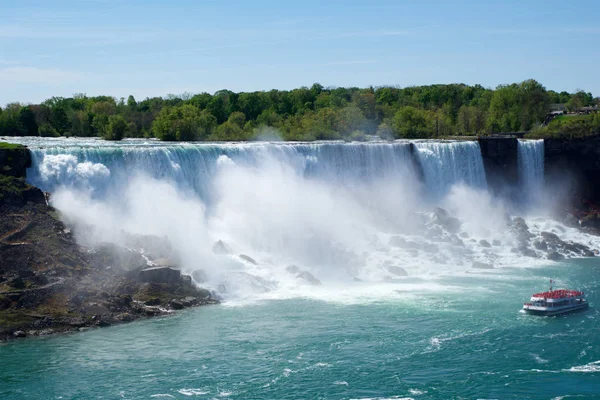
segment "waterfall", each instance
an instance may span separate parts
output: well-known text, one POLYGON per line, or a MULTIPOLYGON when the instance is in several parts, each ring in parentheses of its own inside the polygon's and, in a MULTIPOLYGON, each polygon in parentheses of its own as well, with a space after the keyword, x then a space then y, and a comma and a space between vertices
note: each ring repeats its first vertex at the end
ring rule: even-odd
POLYGON ((487 185, 481 152, 478 143, 474 141, 444 142, 420 141, 415 143, 418 159, 423 170, 425 182, 428 192, 436 198, 442 197, 454 184, 463 183, 472 187, 485 189, 487 185))
POLYGON ((34 141, 26 143, 32 152, 32 165, 28 176, 29 182, 51 193, 61 186, 90 189, 97 196, 101 196, 107 192, 124 188, 134 174, 142 173, 159 180, 166 180, 176 184, 180 190, 194 192, 207 201, 209 197, 209 185, 220 160, 229 160, 237 165, 255 167, 269 161, 276 161, 292 169, 299 175, 309 179, 321 179, 343 184, 354 180, 373 181, 395 177, 415 178, 409 142, 348 143, 338 142, 310 143, 230 143, 166 144, 154 141, 129 140, 116 143, 82 139, 68 141, 60 140, 45 140, 42 145, 34 141))
POLYGON ((542 193, 544 185, 544 140, 518 140, 518 162, 519 184, 522 195, 522 199, 526 204, 535 201, 542 193))
POLYGON ((243 143, 184 143, 172 144, 149 140, 132 139, 119 142, 111 142, 95 139, 55 139, 23 138, 19 142, 28 145, 32 153, 33 164, 29 171, 29 181, 46 191, 53 192, 60 187, 88 188, 96 197, 126 187, 132 176, 142 173, 159 180, 166 180, 176 184, 178 189, 198 194, 206 202, 210 197, 210 183, 215 173, 219 160, 226 159, 242 166, 255 167, 269 160, 274 160, 292 169, 299 175, 309 179, 318 179, 341 184, 351 184, 356 181, 369 182, 386 179, 387 181, 417 179, 417 167, 422 172, 426 192, 432 200, 440 200, 454 184, 462 183, 473 188, 487 188, 481 153, 476 141, 414 141, 415 158, 411 154, 411 145, 408 141, 360 143, 326 142, 302 143, 265 142, 243 143))

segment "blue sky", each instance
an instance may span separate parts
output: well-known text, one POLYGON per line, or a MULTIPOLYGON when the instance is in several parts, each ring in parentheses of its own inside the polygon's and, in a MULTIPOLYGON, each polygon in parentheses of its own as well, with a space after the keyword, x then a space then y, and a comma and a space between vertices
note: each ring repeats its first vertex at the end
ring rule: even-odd
POLYGON ((129 0, 0 0, 0 105, 13 101, 38 102, 52 96, 70 96, 75 93, 104 94, 122 97, 132 94, 138 99, 187 92, 214 92, 220 89, 239 91, 289 89, 318 82, 325 86, 402 86, 459 82, 489 87, 535 78, 550 89, 573 91, 580 88, 600 96, 600 2, 596 0, 545 1, 397 1, 375 0, 358 2, 334 0, 275 1, 129 0))

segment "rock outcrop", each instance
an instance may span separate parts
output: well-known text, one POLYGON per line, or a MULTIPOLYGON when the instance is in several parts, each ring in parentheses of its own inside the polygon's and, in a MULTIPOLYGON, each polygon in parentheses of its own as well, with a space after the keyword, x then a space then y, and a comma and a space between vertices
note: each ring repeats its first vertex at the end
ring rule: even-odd
MULTIPOLYGON (((114 244, 104 244, 90 250, 80 247, 69 229, 61 222, 58 211, 47 204, 45 194, 40 190, 25 183, 26 168, 29 162, 29 153, 24 147, 4 146, 0 144, 0 339, 17 338, 106 326, 167 313, 174 308, 217 303, 210 292, 193 284, 190 277, 168 267, 148 268, 146 260, 140 253, 114 244)), ((131 239, 142 240, 143 244, 153 243, 153 247, 166 254, 168 248, 161 245, 156 237, 142 239, 131 234, 131 239)))

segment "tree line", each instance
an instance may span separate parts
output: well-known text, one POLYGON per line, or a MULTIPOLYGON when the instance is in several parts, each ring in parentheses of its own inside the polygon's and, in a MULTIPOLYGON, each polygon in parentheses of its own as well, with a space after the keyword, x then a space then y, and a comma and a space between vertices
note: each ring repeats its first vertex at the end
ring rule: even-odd
POLYGON ((236 93, 228 90, 222 90, 215 93, 187 94, 148 98, 138 102, 133 96, 118 99, 108 96, 89 96, 77 94, 70 98, 53 97, 40 104, 11 103, 0 109, 0 136, 68 136, 87 137, 98 136, 110 140, 119 140, 126 137, 139 138, 143 137, 171 141, 213 140, 218 141, 252 140, 274 130, 285 140, 326 140, 330 139, 361 140, 370 135, 377 135, 383 138, 428 138, 508 132, 529 131, 543 121, 552 103, 561 103, 572 109, 593 104, 599 100, 584 91, 574 93, 550 91, 534 79, 490 89, 477 85, 454 84, 405 87, 326 88, 319 84, 287 91, 281 90, 236 93))

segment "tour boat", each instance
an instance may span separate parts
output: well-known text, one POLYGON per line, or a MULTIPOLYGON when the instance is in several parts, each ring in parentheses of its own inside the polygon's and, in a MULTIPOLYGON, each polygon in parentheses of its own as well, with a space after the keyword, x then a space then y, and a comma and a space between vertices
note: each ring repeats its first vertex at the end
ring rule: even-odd
POLYGON ((553 290, 551 286, 549 291, 533 294, 529 302, 524 304, 523 309, 526 313, 549 316, 581 310, 588 308, 589 304, 585 298, 585 293, 581 291, 562 289, 557 289, 553 290))

